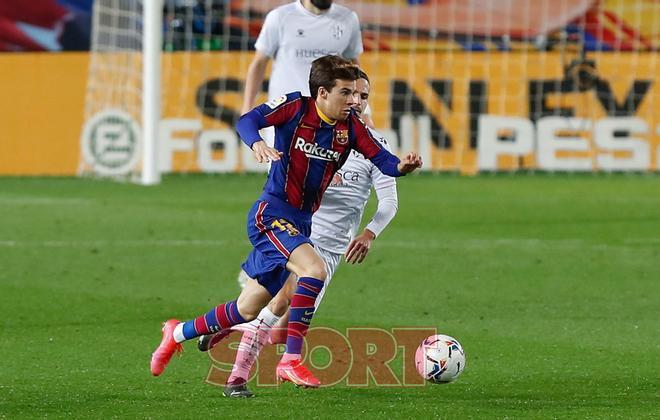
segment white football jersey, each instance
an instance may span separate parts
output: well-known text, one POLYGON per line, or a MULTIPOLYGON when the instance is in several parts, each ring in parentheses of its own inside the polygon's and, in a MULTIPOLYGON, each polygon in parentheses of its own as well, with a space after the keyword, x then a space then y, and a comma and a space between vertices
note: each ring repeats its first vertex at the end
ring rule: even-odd
MULTIPOLYGON (((316 246, 337 254, 344 254, 351 240, 358 232, 362 216, 371 192, 372 187, 377 190, 389 189, 388 193, 393 194, 396 201, 396 183, 395 178, 384 175, 376 166, 357 151, 353 150, 344 164, 335 174, 331 183, 324 195, 319 208, 314 214, 312 220, 312 230, 310 238, 316 246)), ((373 136, 388 150, 390 149, 383 137, 376 132, 370 129, 373 136)))
POLYGON ((351 59, 357 58, 363 51, 363 47, 358 17, 356 13, 346 7, 333 3, 328 11, 320 15, 316 15, 304 8, 299 0, 276 8, 268 13, 255 45, 255 49, 274 59, 269 85, 268 98, 272 99, 291 92, 299 91, 306 96, 310 96, 309 87, 309 74, 313 60, 326 55, 338 55, 351 59))

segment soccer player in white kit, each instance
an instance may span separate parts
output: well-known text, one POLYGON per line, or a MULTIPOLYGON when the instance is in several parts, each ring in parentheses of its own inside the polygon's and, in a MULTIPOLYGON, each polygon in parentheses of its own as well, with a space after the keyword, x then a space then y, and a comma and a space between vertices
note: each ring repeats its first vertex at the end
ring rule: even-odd
MULTIPOLYGON (((315 303, 317 309, 343 255, 348 263, 361 263, 368 254, 371 243, 384 229, 395 216, 398 206, 396 183, 395 179, 381 173, 372 163, 357 152, 351 152, 350 156, 342 167, 335 175, 323 198, 320 207, 313 216, 311 236, 315 249, 325 262, 328 274, 324 286, 315 303), (376 192, 378 200, 378 208, 372 219, 362 232, 357 233, 372 186, 376 192)), ((261 349, 269 341, 269 334, 278 321, 285 321, 289 300, 295 286, 295 276, 292 275, 283 288, 252 322, 233 327, 234 330, 244 331, 232 373, 227 382, 224 392, 224 396, 244 398, 252 397, 253 393, 247 389, 246 384, 249 372, 261 349)), ((361 71, 357 84, 357 92, 360 96, 359 106, 355 109, 359 114, 367 107, 370 88, 368 76, 361 71)), ((201 336, 198 345, 201 351, 207 351, 218 343, 228 333, 220 333, 213 336, 201 336)), ((373 136, 380 141, 384 147, 390 149, 383 137, 371 129, 373 136)), ((242 271, 238 281, 243 287, 247 279, 247 275, 242 271)), ((271 341, 275 343, 280 342, 278 338, 271 337, 271 341)), ((285 328, 279 328, 273 331, 285 332, 285 328)))
MULTIPOLYGON (((310 96, 308 81, 312 60, 327 55, 338 55, 351 60, 357 64, 358 58, 363 51, 363 46, 358 16, 355 12, 341 5, 333 4, 333 0, 298 0, 273 9, 268 13, 255 44, 255 55, 247 71, 241 115, 254 108, 256 96, 261 90, 268 62, 273 58, 273 62, 268 89, 268 101, 273 100, 291 92, 299 91, 305 96, 310 96)), ((269 127, 262 130, 264 140, 272 146, 274 139, 274 130, 269 127)))
POLYGON ((358 15, 350 9, 327 0, 300 0, 277 7, 268 13, 255 45, 256 52, 247 72, 243 105, 240 113, 244 114, 253 108, 255 99, 260 90, 264 79, 266 67, 270 59, 274 59, 268 89, 268 99, 272 100, 290 92, 299 91, 305 96, 310 96, 308 83, 311 64, 314 59, 326 55, 340 55, 357 63, 357 59, 363 51, 358 15))

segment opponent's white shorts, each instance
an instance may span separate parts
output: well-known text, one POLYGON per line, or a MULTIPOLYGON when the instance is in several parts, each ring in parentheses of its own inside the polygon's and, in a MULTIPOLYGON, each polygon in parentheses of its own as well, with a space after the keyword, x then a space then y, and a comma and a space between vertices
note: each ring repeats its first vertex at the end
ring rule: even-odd
POLYGON ((274 128, 273 126, 269 126, 261 129, 259 132, 263 139, 269 147, 274 147, 275 137, 275 133, 274 128))
MULTIPOLYGON (((333 253, 315 246, 315 250, 323 260, 326 267, 327 277, 324 283, 324 286, 317 297, 315 304, 315 308, 318 308, 327 288, 328 287, 341 260, 342 254, 333 253)), ((250 278, 243 270, 241 270, 238 277, 239 286, 243 289, 250 278)))
POLYGON ((325 293, 332 279, 341 260, 342 254, 333 253, 323 249, 315 246, 315 250, 324 261, 326 267, 327 277, 325 281, 322 289, 317 297, 315 304, 315 308, 318 308, 325 293))

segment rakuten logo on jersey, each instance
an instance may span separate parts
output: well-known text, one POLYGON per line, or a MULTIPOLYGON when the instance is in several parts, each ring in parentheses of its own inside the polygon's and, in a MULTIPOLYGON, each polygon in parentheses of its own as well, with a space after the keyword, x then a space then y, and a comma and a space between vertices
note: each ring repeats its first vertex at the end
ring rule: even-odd
POLYGON ((327 161, 333 161, 338 162, 340 159, 340 153, 337 151, 329 150, 319 146, 314 143, 307 143, 302 137, 298 137, 295 144, 294 148, 303 152, 304 152, 307 157, 327 161))

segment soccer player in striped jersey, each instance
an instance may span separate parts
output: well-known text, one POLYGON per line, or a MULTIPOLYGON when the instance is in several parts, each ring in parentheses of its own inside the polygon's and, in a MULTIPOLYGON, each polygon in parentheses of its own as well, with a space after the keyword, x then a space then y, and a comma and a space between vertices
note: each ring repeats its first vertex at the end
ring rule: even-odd
POLYGON ((273 161, 263 192, 248 213, 247 231, 253 249, 241 267, 251 277, 238 298, 215 307, 207 313, 185 322, 171 319, 164 323, 162 341, 151 356, 151 373, 156 376, 161 375, 175 352, 180 351, 182 342, 229 328, 253 320, 283 286, 291 272, 299 279, 290 305, 285 354, 277 367, 277 377, 300 386, 317 387, 321 384, 301 362, 300 353, 304 337, 314 315, 314 305, 327 277, 327 271, 323 260, 315 251, 310 240, 312 215, 318 208, 325 190, 331 182, 335 173, 346 161, 352 150, 357 150, 372 162, 386 175, 402 176, 422 166, 421 158, 416 153, 409 153, 401 160, 382 147, 352 109, 356 101, 356 84, 358 69, 349 60, 336 56, 325 56, 313 61, 309 81, 312 97, 304 97, 298 91, 259 106, 241 117, 236 127, 241 139, 253 149, 257 162, 273 161), (259 135, 259 128, 275 126, 275 147, 268 147, 259 135))
MULTIPOLYGON (((314 303, 317 310, 343 255, 348 263, 362 263, 366 257, 372 242, 384 229, 395 216, 398 206, 396 183, 395 178, 383 174, 377 167, 354 149, 340 170, 335 175, 322 200, 318 211, 313 215, 311 239, 317 252, 325 261, 327 276, 324 287, 314 303), (378 204, 376 212, 366 227, 358 234, 359 226, 372 188, 377 192, 378 204)), ((247 324, 233 326, 232 330, 243 331, 234 366, 224 390, 225 397, 248 398, 254 395, 247 387, 249 373, 262 348, 269 341, 274 344, 283 342, 281 332, 286 332, 287 312, 292 293, 295 289, 296 278, 292 274, 286 284, 254 320, 247 324)), ((370 84, 367 74, 360 70, 356 84, 359 101, 354 108, 359 117, 367 107, 370 91, 370 84)), ((201 336, 197 345, 201 351, 208 351, 229 334, 229 330, 222 333, 201 336)), ((381 135, 370 129, 372 135, 389 151, 389 146, 381 135)), ((239 277, 239 284, 244 287, 249 277, 242 271, 239 277)))

